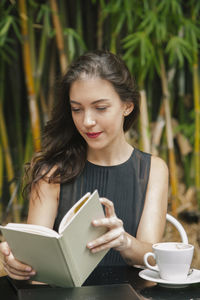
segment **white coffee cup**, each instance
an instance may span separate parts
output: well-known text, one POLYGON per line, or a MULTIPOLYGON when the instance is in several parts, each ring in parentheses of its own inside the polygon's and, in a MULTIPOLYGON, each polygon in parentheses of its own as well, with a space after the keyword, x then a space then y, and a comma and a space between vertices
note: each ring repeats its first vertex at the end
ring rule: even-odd
POLYGON ((187 278, 188 274, 191 264, 194 250, 194 246, 189 244, 184 243, 172 242, 163 242, 161 243, 157 243, 152 246, 154 252, 147 252, 144 256, 144 262, 147 268, 151 270, 159 272, 160 278, 169 281, 184 282, 187 278), (156 262, 155 266, 150 265, 148 261, 148 257, 153 257, 156 262))

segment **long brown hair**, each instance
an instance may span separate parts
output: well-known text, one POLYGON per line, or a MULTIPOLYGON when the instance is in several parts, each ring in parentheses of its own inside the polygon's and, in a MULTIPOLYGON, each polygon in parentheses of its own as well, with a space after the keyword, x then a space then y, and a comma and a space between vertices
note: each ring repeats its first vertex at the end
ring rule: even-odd
POLYGON ((67 72, 60 81, 59 87, 51 119, 47 124, 44 129, 41 151, 35 155, 31 161, 27 166, 26 173, 28 177, 28 181, 25 190, 30 192, 32 185, 37 183, 40 179, 45 177, 53 167, 55 169, 48 178, 48 182, 59 183, 63 183, 71 181, 79 175, 83 169, 86 161, 87 153, 87 144, 75 127, 72 117, 69 96, 70 87, 73 82, 86 76, 91 77, 99 77, 110 82, 122 101, 134 102, 134 109, 131 114, 125 117, 124 124, 124 132, 129 129, 137 118, 139 113, 139 94, 136 88, 136 85, 128 69, 120 57, 107 51, 97 51, 86 53, 78 58, 75 62, 71 64, 67 72))

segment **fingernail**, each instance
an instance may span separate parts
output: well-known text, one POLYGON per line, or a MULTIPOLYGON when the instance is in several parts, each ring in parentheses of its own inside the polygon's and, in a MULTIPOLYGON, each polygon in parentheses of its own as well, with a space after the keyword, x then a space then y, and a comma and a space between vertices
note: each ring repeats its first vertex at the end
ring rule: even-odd
POLYGON ((26 267, 26 269, 25 270, 29 272, 30 271, 32 271, 32 268, 30 267, 26 267))
POLYGON ((92 243, 88 243, 87 245, 90 249, 92 247, 92 243))
POLYGON ((98 221, 97 220, 93 220, 93 224, 96 225, 98 225, 98 221))
POLYGON ((29 274, 31 275, 35 275, 36 273, 37 272, 33 271, 29 274))

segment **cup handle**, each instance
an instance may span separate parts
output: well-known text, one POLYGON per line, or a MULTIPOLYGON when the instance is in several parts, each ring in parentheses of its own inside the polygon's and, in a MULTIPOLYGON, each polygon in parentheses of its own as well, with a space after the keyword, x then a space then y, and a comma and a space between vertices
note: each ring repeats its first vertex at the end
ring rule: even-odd
POLYGON ((157 265, 153 266, 149 264, 148 259, 151 255, 156 261, 156 258, 155 254, 151 252, 147 252, 144 256, 144 263, 147 268, 151 270, 159 272, 158 266, 157 265))

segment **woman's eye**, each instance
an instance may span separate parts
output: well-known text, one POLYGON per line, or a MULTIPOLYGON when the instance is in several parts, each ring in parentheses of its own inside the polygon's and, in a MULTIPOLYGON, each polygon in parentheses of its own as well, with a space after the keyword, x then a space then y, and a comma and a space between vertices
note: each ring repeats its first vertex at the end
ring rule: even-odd
POLYGON ((79 108, 71 107, 71 110, 74 112, 80 112, 81 109, 79 108))
POLYGON ((102 111, 106 110, 107 107, 97 107, 96 109, 100 111, 102 111))

